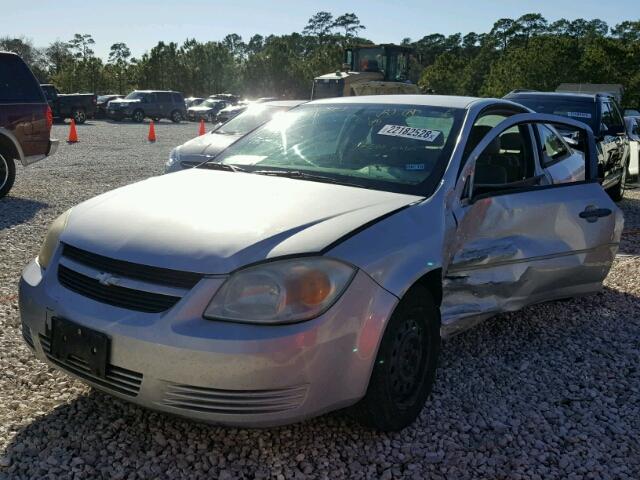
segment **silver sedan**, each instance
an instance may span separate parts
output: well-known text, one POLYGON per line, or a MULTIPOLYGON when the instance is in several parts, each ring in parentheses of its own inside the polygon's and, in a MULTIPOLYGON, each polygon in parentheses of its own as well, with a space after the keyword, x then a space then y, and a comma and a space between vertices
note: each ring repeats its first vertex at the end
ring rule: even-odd
POLYGON ((70 209, 52 224, 38 256, 25 268, 19 289, 24 339, 39 358, 101 390, 150 408, 220 424, 254 426, 285 424, 351 405, 359 420, 381 430, 400 430, 418 416, 434 382, 441 340, 488 317, 540 302, 591 294, 600 290, 616 253, 623 224, 621 212, 598 184, 594 137, 588 126, 570 119, 537 113, 507 100, 408 95, 342 98, 312 102, 286 112, 236 142, 209 164, 116 189, 70 209), (581 151, 573 150, 555 130, 555 125, 581 130, 581 151))

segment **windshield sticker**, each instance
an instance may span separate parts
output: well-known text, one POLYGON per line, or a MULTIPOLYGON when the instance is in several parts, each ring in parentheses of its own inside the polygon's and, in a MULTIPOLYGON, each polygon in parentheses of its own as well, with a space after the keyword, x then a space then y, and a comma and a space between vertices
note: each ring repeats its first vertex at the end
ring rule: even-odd
POLYGON ((380 135, 393 136, 418 140, 428 142, 434 142, 442 132, 423 128, 416 128, 404 126, 387 124, 377 133, 380 135))
POLYGON ((425 164, 421 163, 423 164, 405 164, 405 170, 410 171, 421 171, 425 170, 425 164))
POLYGON ((588 119, 592 118, 592 115, 590 113, 580 112, 567 112, 566 115, 570 117, 577 118, 588 118, 588 119))

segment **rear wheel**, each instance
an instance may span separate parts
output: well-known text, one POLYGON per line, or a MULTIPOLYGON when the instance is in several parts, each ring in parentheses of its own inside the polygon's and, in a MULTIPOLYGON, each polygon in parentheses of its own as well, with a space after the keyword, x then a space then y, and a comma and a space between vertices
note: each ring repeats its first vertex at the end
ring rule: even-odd
POLYGON ((440 318, 439 311, 428 289, 419 284, 410 289, 397 306, 389 321, 377 355, 366 395, 353 409, 356 417, 364 424, 383 431, 395 431, 407 427, 418 417, 433 386, 440 346, 440 318))
POLYGON ((137 123, 142 123, 144 119, 144 112, 141 110, 139 109, 134 111, 132 116, 132 120, 137 123))
POLYGON ((15 179, 15 164, 13 159, 4 156, 0 153, 0 198, 6 196, 12 187, 14 183, 15 179))
POLYGON ((76 124, 83 124, 86 122, 87 116, 85 110, 82 108, 75 108, 72 112, 72 117, 74 120, 76 124))
POLYGON ((179 123, 182 119, 182 114, 177 110, 173 110, 175 111, 171 112, 170 118, 172 122, 177 123, 179 123))

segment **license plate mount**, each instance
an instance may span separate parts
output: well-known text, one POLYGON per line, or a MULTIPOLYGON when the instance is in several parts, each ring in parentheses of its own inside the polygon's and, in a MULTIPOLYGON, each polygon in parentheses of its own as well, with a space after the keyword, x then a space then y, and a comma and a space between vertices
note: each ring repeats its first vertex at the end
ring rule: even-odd
POLYGON ((84 369, 88 369, 90 373, 101 378, 105 378, 110 352, 110 338, 105 334, 75 323, 60 317, 53 317, 51 328, 51 355, 56 359, 67 364, 71 362, 82 365, 84 369))

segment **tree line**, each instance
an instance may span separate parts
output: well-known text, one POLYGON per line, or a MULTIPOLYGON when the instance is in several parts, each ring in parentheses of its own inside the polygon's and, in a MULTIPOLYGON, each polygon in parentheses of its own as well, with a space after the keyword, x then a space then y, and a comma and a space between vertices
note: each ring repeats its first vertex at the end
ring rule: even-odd
MULTIPOLYGON (((52 82, 63 92, 127 93, 134 88, 173 89, 188 95, 206 96, 214 93, 231 92, 249 96, 270 96, 294 98, 309 98, 313 77, 341 68, 344 49, 349 46, 374 43, 361 34, 367 29, 353 12, 334 17, 330 12, 322 11, 312 16, 301 31, 285 35, 254 35, 247 41, 233 32, 220 41, 201 42, 190 38, 181 44, 161 41, 138 58, 133 57, 126 43, 113 43, 106 62, 94 55, 95 41, 90 34, 77 33, 69 41, 58 41, 39 49, 27 38, 0 38, 0 50, 14 51, 22 56, 42 82, 52 82)), ((554 90, 559 83, 621 83, 625 89, 624 104, 640 106, 640 21, 625 21, 611 28, 603 20, 563 19, 550 23, 541 14, 529 13, 516 19, 504 18, 497 20, 488 32, 446 35, 434 33, 417 40, 406 38, 399 43, 415 48, 409 76, 426 92, 450 94, 499 97, 516 88, 554 90)))

